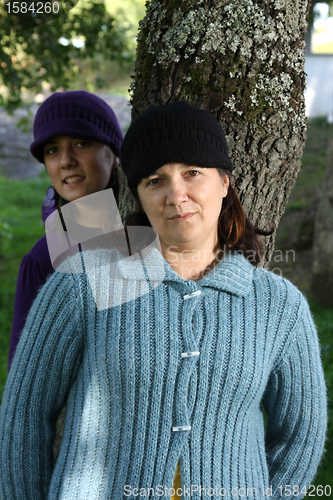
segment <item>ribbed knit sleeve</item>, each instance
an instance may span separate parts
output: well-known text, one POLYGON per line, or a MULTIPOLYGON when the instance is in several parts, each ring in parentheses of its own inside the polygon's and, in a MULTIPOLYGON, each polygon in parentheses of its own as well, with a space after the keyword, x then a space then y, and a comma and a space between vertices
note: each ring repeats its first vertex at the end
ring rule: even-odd
POLYGON ((82 329, 80 323, 80 305, 77 299, 78 294, 75 288, 73 274, 55 273, 44 286, 34 302, 21 337, 6 384, 0 414, 0 500, 45 500, 48 495, 53 466, 52 444, 54 440, 56 420, 66 400, 69 388, 76 375, 80 362, 82 343, 82 329))
POLYGON ((305 491, 304 487, 308 488, 315 475, 324 447, 327 415, 326 414, 326 390, 321 363, 316 329, 306 300, 301 296, 300 306, 296 323, 290 335, 290 342, 286 344, 282 358, 270 376, 263 400, 263 404, 268 416, 268 420, 266 428, 266 449, 270 483, 272 485, 273 499, 290 498, 295 496, 299 499, 303 498, 305 491))

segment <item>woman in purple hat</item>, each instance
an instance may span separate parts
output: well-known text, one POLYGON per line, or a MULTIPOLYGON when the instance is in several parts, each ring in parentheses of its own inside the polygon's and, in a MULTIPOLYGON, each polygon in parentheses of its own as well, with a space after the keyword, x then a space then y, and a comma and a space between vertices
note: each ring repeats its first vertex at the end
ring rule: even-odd
MULTIPOLYGON (((100 98, 86 91, 70 91, 53 93, 38 109, 34 123, 34 140, 30 148, 32 155, 40 162, 44 164, 52 182, 43 201, 42 213, 44 221, 56 209, 67 203, 107 188, 112 188, 117 202, 119 193, 120 181, 118 168, 118 158, 123 136, 117 119, 111 107, 100 98)), ((39 289, 54 270, 51 263, 45 234, 35 244, 28 254, 24 256, 20 266, 17 283, 8 361, 8 371, 29 311, 39 289)))

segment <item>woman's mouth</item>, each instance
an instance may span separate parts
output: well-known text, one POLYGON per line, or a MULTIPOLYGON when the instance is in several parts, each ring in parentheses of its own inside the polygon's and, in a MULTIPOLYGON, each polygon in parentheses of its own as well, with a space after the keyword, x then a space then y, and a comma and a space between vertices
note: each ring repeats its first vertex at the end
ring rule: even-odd
POLYGON ((85 177, 83 176, 72 176, 74 177, 69 177, 64 180, 64 183, 69 184, 75 184, 85 179, 85 177))
POLYGON ((176 221, 183 221, 188 219, 194 215, 196 213, 186 213, 188 214, 184 214, 177 216, 172 217, 171 220, 176 221))

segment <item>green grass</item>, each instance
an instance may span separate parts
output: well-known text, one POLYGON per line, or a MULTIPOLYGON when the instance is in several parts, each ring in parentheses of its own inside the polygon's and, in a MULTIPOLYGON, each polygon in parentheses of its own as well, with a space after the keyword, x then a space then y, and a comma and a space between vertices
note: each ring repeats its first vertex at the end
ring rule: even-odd
POLYGON ((307 206, 307 202, 305 199, 301 198, 292 203, 289 203, 288 208, 290 210, 299 210, 304 208, 307 206))
POLYGON ((329 398, 328 415, 329 425, 326 445, 325 447, 326 451, 314 482, 315 485, 332 485, 332 497, 333 495, 332 466, 333 448, 333 363, 333 309, 324 308, 317 304, 313 297, 310 301, 310 305, 316 325, 318 329, 321 348, 322 359, 325 378, 329 398))
MULTIPOLYGON (((333 134, 333 124, 328 124, 326 117, 319 117, 309 121, 308 125, 307 140, 302 159, 302 165, 295 184, 293 188, 284 214, 281 219, 277 232, 276 239, 276 248, 284 250, 291 248, 291 241, 295 232, 299 226, 305 210, 314 205, 316 201, 320 196, 321 188, 321 184, 324 178, 326 165, 328 144, 333 134)), ((298 286, 300 284, 294 283, 298 286)))
POLYGON ((7 375, 7 361, 9 342, 12 322, 15 291, 17 274, 22 257, 31 249, 34 244, 44 233, 44 228, 41 218, 41 203, 46 189, 50 182, 44 173, 39 179, 28 180, 23 182, 13 181, 0 176, 0 219, 8 225, 7 231, 12 234, 8 247, 0 251, 0 272, 1 276, 0 301, 0 401, 7 375))
POLYGON ((308 126, 307 139, 302 160, 302 167, 298 175, 297 180, 292 192, 290 201, 304 191, 313 190, 314 187, 318 187, 323 179, 325 173, 326 163, 326 152, 329 141, 333 133, 333 125, 327 123, 327 119, 324 117, 319 117, 309 121, 308 126))

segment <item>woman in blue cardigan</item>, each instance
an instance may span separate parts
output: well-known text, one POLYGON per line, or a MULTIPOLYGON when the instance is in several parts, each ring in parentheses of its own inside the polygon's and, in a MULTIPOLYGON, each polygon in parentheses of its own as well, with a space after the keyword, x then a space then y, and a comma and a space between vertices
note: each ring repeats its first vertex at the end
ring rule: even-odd
POLYGON ((197 499, 204 497, 275 499, 305 496, 323 452, 326 426, 326 393, 315 326, 305 298, 290 282, 257 266, 263 249, 231 186, 231 164, 223 131, 216 119, 207 112, 183 102, 150 107, 131 126, 121 148, 121 162, 129 185, 139 204, 127 223, 127 236, 133 254, 127 257, 115 249, 97 248, 72 257, 47 281, 31 309, 7 382, 0 413, 0 496, 2 500, 111 499, 181 495, 197 499), (54 470, 52 451, 56 420, 67 399, 67 408, 63 440, 54 470), (181 481, 178 493, 172 487, 178 464, 181 481), (147 231, 159 235, 145 242, 147 231), (262 407, 268 415, 265 429, 262 407), (139 220, 141 228, 134 234, 139 220))
MULTIPOLYGON (((34 140, 30 148, 33 155, 39 162, 44 163, 52 183, 45 196, 42 211, 44 220, 56 209, 71 201, 107 188, 112 188, 117 201, 119 192, 118 161, 120 148, 123 137, 118 121, 111 107, 99 97, 85 91, 56 92, 45 100, 38 110, 34 122, 34 140)), ((39 290, 53 270, 48 251, 46 239, 44 235, 23 258, 20 267, 17 281, 13 319, 8 360, 8 370, 9 370, 19 339, 32 304, 39 290)))

